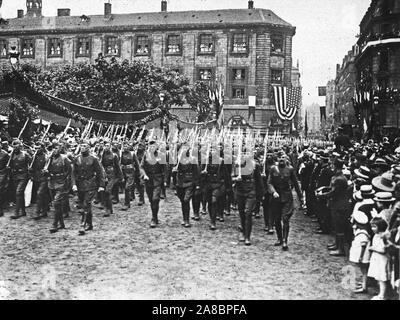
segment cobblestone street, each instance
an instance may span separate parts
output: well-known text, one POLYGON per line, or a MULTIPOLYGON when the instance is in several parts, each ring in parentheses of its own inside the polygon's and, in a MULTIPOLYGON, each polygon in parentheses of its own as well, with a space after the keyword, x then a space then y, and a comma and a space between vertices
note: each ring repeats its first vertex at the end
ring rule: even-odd
POLYGON ((237 228, 239 221, 236 210, 224 223, 217 223, 218 230, 213 232, 208 229, 208 216, 203 216, 200 222, 192 221, 192 229, 182 228, 179 202, 170 190, 166 200, 161 203, 159 228, 149 229, 150 210, 148 204, 139 208, 135 203, 129 212, 120 211, 121 204, 115 205, 115 214, 108 218, 102 217, 103 212, 95 206, 94 230, 82 237, 78 236, 79 216, 71 199, 72 214, 66 221, 66 229, 53 235, 49 233, 51 218, 43 219, 38 222, 31 219, 33 208, 28 208, 28 217, 14 221, 9 219, 11 210, 0 220, 1 236, 0 275, 1 293, 5 299, 199 299, 367 299, 371 297, 374 289, 370 289, 370 295, 356 296, 341 286, 343 275, 342 268, 348 264, 346 258, 331 258, 327 253, 326 246, 329 241, 329 236, 312 235, 312 222, 300 212, 296 212, 291 221, 292 225, 288 252, 282 252, 281 248, 274 247, 275 235, 267 235, 263 230, 263 219, 254 219, 252 246, 246 247, 238 241, 237 228))

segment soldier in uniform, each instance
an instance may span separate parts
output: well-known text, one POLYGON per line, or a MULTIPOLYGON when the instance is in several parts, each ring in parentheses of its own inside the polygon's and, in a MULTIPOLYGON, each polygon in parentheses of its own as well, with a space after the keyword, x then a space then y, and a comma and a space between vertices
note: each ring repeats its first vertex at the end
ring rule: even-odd
POLYGON ((274 217, 274 222, 277 234, 278 240, 275 244, 275 246, 281 246, 284 251, 288 250, 288 244, 287 246, 289 231, 289 222, 294 210, 293 196, 291 188, 291 184, 293 185, 301 202, 303 201, 302 195, 294 168, 287 164, 287 159, 283 153, 278 160, 278 165, 272 166, 270 172, 267 182, 269 191, 272 195, 271 204, 271 210, 274 217), (281 227, 283 222, 283 228, 281 227))
MULTIPOLYGON (((320 226, 320 230, 317 230, 316 233, 321 234, 328 234, 330 231, 330 213, 328 208, 326 199, 322 198, 317 199, 318 203, 318 210, 316 210, 318 221, 320 226)), ((317 182, 317 188, 329 187, 333 173, 330 167, 329 162, 329 153, 323 152, 320 157, 321 161, 321 170, 317 182)))
POLYGON ((83 200, 83 205, 82 224, 79 233, 80 235, 84 235, 86 231, 93 230, 92 217, 92 201, 95 197, 96 191, 101 192, 105 191, 105 179, 98 159, 89 153, 89 143, 85 141, 81 144, 81 153, 75 160, 73 166, 72 175, 73 191, 77 191, 81 193, 83 200))
POLYGON ((4 144, 1 144, 0 147, 0 218, 4 215, 3 211, 7 197, 6 196, 7 192, 9 175, 8 176, 7 164, 9 160, 9 155, 7 151, 3 149, 4 144))
POLYGON ((28 182, 28 170, 32 159, 28 153, 22 150, 22 142, 18 139, 13 141, 12 145, 14 149, 12 155, 10 164, 12 177, 15 189, 16 200, 15 215, 11 216, 11 219, 17 219, 23 216, 26 216, 25 205, 25 201, 24 194, 26 186, 28 182))
POLYGON ((237 201, 241 224, 239 241, 244 242, 246 246, 251 245, 250 238, 252 227, 252 214, 256 205, 257 199, 262 198, 265 192, 259 164, 254 160, 252 152, 251 154, 243 155, 241 163, 237 163, 234 167, 233 175, 234 175, 233 181, 235 182, 235 189, 237 201), (240 171, 238 170, 240 165, 240 171))
POLYGON ((133 151, 130 145, 126 142, 123 147, 123 150, 121 158, 121 167, 123 175, 123 181, 124 185, 125 195, 124 205, 121 210, 126 211, 130 206, 130 202, 135 190, 135 183, 137 186, 140 182, 140 178, 139 163, 137 157, 133 151))
POLYGON ((271 199, 272 195, 270 194, 266 188, 269 175, 271 168, 274 164, 274 161, 273 154, 269 153, 266 157, 266 162, 263 169, 262 176, 265 189, 265 191, 264 196, 262 200, 263 210, 264 224, 265 226, 264 230, 269 234, 273 234, 274 221, 270 206, 271 199))
POLYGON ((65 210, 67 209, 68 197, 71 186, 71 181, 72 163, 66 155, 61 154, 61 145, 56 142, 53 145, 53 151, 49 163, 47 171, 42 172, 47 177, 49 177, 48 186, 51 191, 53 196, 54 216, 52 227, 50 230, 51 233, 55 233, 60 229, 65 229, 64 218, 65 210))
POLYGON ((151 140, 153 141, 149 141, 149 145, 148 152, 144 156, 142 160, 141 167, 142 176, 145 183, 146 193, 148 197, 150 204, 152 212, 152 218, 150 226, 151 228, 155 228, 159 222, 158 217, 160 197, 161 195, 162 185, 165 184, 166 167, 165 160, 165 154, 163 155, 159 150, 155 140, 151 140))
MULTIPOLYGON (((189 221, 190 215, 190 202, 194 195, 195 191, 200 189, 199 182, 199 170, 198 165, 195 158, 190 155, 190 150, 183 149, 185 156, 179 161, 178 165, 174 169, 176 172, 177 181, 176 186, 177 195, 181 203, 183 218, 182 225, 186 228, 192 227, 189 221)), ((196 216, 198 216, 198 210, 196 216)))
MULTIPOLYGON (((138 206, 143 206, 145 203, 144 191, 145 189, 145 184, 143 180, 139 178, 136 184, 136 189, 138 190, 139 198, 138 206)), ((142 163, 145 151, 145 146, 143 143, 139 143, 135 153, 139 164, 142 163)))
POLYGON ((49 201, 48 194, 49 196, 48 181, 48 176, 43 174, 43 170, 46 164, 46 152, 44 144, 45 143, 39 142, 37 144, 37 151, 31 167, 32 172, 33 184, 37 186, 32 189, 35 189, 37 194, 36 199, 36 210, 34 218, 35 220, 39 220, 43 217, 47 217, 48 201, 49 201))
POLYGON ((105 204, 106 212, 103 216, 107 217, 111 215, 109 214, 113 214, 113 210, 112 193, 114 189, 116 184, 121 180, 122 174, 121 169, 119 163, 119 158, 111 148, 111 144, 107 142, 105 145, 105 149, 101 160, 101 164, 105 170, 106 178, 105 200, 105 204))
POLYGON ((216 230, 216 223, 217 217, 223 209, 224 184, 227 177, 226 167, 225 167, 223 159, 220 156, 220 152, 219 148, 213 148, 210 153, 208 163, 202 166, 203 169, 201 173, 204 177, 205 181, 205 198, 207 202, 210 218, 211 222, 210 227, 211 230, 216 230))

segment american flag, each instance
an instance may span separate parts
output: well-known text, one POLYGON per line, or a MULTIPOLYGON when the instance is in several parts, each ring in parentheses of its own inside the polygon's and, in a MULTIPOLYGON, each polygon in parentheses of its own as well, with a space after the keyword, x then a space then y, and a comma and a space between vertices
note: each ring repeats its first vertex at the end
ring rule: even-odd
POLYGON ((300 107, 301 97, 301 87, 291 87, 273 86, 275 104, 278 115, 281 119, 289 121, 293 120, 298 108, 300 107))

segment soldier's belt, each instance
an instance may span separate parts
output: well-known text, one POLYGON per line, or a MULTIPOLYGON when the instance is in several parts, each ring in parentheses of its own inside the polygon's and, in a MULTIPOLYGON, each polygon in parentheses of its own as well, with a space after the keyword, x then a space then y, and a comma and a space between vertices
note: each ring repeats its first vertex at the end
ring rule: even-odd
POLYGON ((78 179, 85 180, 91 179, 95 177, 95 175, 91 175, 93 176, 78 176, 78 179))
POLYGON ((14 173, 27 172, 27 169, 13 169, 12 172, 14 173))
POLYGON ((131 165, 121 165, 121 168, 124 169, 134 169, 134 167, 131 163, 131 165))
POLYGON ((50 174, 50 177, 59 177, 66 176, 66 174, 64 173, 60 173, 58 174, 50 174))
POLYGON ((254 179, 252 178, 248 178, 242 177, 242 181, 245 182, 254 182, 254 179))

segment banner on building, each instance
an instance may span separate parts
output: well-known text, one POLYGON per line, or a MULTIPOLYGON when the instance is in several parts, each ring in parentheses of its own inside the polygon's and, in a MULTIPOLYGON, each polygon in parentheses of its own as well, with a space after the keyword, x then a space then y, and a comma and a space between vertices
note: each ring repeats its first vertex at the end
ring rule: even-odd
POLYGON ((291 87, 273 86, 275 105, 277 113, 280 119, 290 121, 295 117, 297 110, 300 106, 301 100, 301 87, 291 87))

